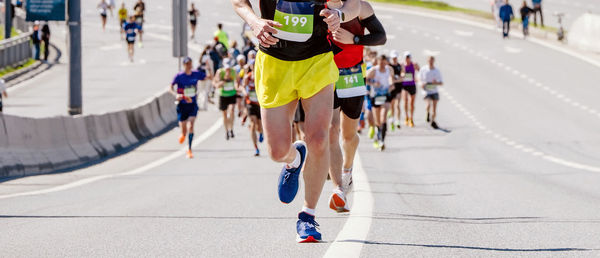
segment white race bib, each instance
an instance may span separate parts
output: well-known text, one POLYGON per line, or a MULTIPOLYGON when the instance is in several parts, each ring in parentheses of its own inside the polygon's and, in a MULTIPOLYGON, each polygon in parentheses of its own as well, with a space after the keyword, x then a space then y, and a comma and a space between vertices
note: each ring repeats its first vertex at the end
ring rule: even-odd
POLYGON ((385 104, 386 100, 387 100, 387 96, 376 96, 374 100, 376 100, 373 102, 375 102, 374 104, 378 106, 381 105, 385 104))

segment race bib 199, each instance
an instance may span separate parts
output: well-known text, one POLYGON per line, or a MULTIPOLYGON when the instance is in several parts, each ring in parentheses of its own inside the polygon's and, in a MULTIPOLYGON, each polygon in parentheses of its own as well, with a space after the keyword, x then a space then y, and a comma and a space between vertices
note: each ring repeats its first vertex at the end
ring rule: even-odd
POLYGON ((345 68, 339 69, 340 73, 338 81, 336 83, 336 92, 339 98, 347 98, 361 96, 365 95, 367 91, 363 74, 362 69, 362 65, 358 64, 360 65, 350 68, 345 68))
POLYGON ((283 0, 278 1, 275 13, 274 20, 283 26, 275 29, 279 31, 274 36, 281 39, 297 42, 305 42, 311 38, 313 32, 314 16, 314 7, 312 1, 306 2, 291 2, 283 0))

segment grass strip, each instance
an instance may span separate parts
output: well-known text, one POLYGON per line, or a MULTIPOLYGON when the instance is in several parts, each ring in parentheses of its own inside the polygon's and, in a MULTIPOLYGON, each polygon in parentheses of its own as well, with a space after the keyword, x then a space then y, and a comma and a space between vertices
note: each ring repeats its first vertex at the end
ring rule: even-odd
POLYGON ((23 64, 19 66, 13 67, 14 66, 10 66, 0 70, 0 77, 1 77, 12 72, 16 71, 20 69, 23 69, 32 65, 36 62, 35 61, 33 58, 31 58, 28 60, 23 64))

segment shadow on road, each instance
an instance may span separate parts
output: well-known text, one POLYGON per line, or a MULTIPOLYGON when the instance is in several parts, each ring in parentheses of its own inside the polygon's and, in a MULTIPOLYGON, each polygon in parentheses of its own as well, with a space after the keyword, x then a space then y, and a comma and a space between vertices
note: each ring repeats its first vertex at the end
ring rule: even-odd
POLYGON ((343 242, 360 243, 370 245, 378 245, 399 246, 416 247, 439 248, 460 249, 481 250, 490 251, 513 252, 562 252, 585 251, 593 251, 597 249, 573 248, 534 248, 530 249, 514 248, 503 248, 483 247, 471 246, 449 245, 425 244, 399 243, 380 242, 374 241, 352 240, 342 240, 339 242, 343 242))

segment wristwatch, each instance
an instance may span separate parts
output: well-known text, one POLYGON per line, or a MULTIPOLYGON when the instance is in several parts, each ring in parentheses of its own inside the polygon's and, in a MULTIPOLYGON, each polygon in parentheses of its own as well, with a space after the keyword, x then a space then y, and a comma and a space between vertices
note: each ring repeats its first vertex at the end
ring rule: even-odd
POLYGON ((338 13, 339 18, 340 16, 340 21, 343 22, 345 21, 345 14, 339 9, 335 9, 338 13))
POLYGON ((360 37, 357 35, 355 35, 353 41, 355 45, 358 45, 360 40, 360 37))

